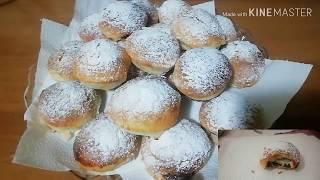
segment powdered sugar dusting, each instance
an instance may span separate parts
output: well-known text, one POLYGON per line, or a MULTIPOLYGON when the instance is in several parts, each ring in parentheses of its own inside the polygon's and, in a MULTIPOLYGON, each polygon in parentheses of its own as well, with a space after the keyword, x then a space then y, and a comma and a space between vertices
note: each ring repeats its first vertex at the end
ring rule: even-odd
POLYGON ((158 28, 163 31, 164 31, 169 34, 172 34, 170 25, 165 24, 161 23, 158 23, 153 25, 150 27, 158 28))
POLYGON ((211 153, 212 147, 209 139, 204 131, 195 123, 185 119, 183 119, 176 125, 163 133, 158 140, 151 139, 147 139, 143 147, 142 151, 143 159, 144 163, 148 166, 152 166, 156 172, 158 168, 159 169, 170 169, 172 168, 176 170, 178 174, 188 174, 198 170, 200 168, 206 163, 211 153))
POLYGON ((220 89, 225 86, 231 78, 232 74, 230 65, 227 58, 219 51, 217 49, 205 47, 206 48, 197 48, 186 51, 180 58, 177 63, 175 68, 180 68, 183 75, 185 85, 189 87, 198 92, 206 92, 212 90, 220 89))
POLYGON ((84 43, 81 41, 70 41, 68 42, 67 42, 62 45, 62 49, 68 52, 70 51, 71 52, 77 51, 81 48, 84 43))
MULTIPOLYGON (((99 164, 100 166, 112 164, 113 162, 119 158, 131 157, 131 158, 135 156, 134 152, 136 152, 137 146, 138 136, 128 133, 122 130, 111 122, 105 115, 101 114, 97 116, 96 120, 91 121, 83 127, 76 137, 74 144, 74 150, 75 154, 79 154, 78 158, 82 158, 82 156, 89 158, 89 161, 99 164)), ((75 156, 77 159, 77 155, 75 156)))
POLYGON ((75 81, 66 81, 62 82, 59 82, 50 86, 44 90, 42 92, 39 99, 39 111, 44 114, 49 118, 49 121, 54 123, 56 121, 62 120, 67 117, 74 116, 80 116, 84 113, 90 111, 95 108, 97 95, 94 89, 83 86, 79 82, 75 81))
POLYGON ((267 158, 269 155, 277 153, 281 153, 288 154, 288 156, 292 158, 298 163, 300 162, 300 154, 299 150, 291 143, 289 142, 279 141, 278 141, 271 144, 270 144, 264 148, 263 157, 263 158, 267 158))
POLYGON ((102 18, 101 14, 97 13, 95 13, 85 18, 84 19, 81 23, 79 29, 79 33, 81 33, 85 34, 89 36, 91 36, 95 39, 102 38, 104 37, 103 33, 101 32, 98 25, 102 18))
POLYGON ((175 18, 179 16, 179 15, 187 12, 191 10, 192 7, 185 2, 181 0, 166 0, 160 7, 158 10, 159 18, 160 22, 166 24, 171 24, 175 18))
POLYGON ((225 129, 227 130, 236 129, 240 129, 253 128, 256 121, 257 115, 259 111, 259 106, 253 103, 246 99, 246 97, 238 93, 230 91, 225 91, 219 97, 214 98, 207 102, 204 102, 202 106, 200 111, 200 115, 201 123, 204 123, 201 118, 202 115, 208 121, 210 129, 209 130, 213 133, 217 133, 219 129, 221 130, 225 129))
POLYGON ((159 66, 169 68, 173 67, 176 61, 180 55, 180 47, 178 41, 170 34, 160 28, 153 27, 149 27, 135 32, 126 40, 131 44, 130 48, 133 48, 134 52, 139 52, 144 59, 150 62, 159 66))
POLYGON ((55 53, 51 55, 48 61, 48 68, 49 72, 51 72, 53 71, 57 73, 61 76, 65 77, 66 79, 70 79, 68 78, 69 76, 71 80, 72 79, 73 69, 75 61, 75 58, 74 53, 67 52, 61 49, 61 50, 56 51, 55 53))
POLYGON ((235 40, 237 37, 237 33, 233 23, 229 18, 219 15, 217 15, 215 16, 221 28, 223 33, 226 37, 226 40, 229 41, 235 40))
POLYGON ((148 76, 146 77, 139 77, 135 79, 129 81, 117 89, 116 89, 109 102, 107 109, 110 108, 113 112, 120 113, 125 113, 132 116, 151 115, 161 112, 167 107, 175 106, 178 103, 180 103, 181 98, 179 93, 177 92, 166 83, 164 79, 152 76, 148 76))
POLYGON ((84 44, 83 46, 80 50, 81 55, 79 63, 79 67, 80 71, 86 73, 91 74, 96 72, 99 73, 103 72, 116 70, 119 65, 120 65, 121 61, 120 57, 122 52, 125 50, 122 48, 114 42, 108 40, 102 39, 97 39, 92 41, 91 41, 84 44))
POLYGON ((150 1, 151 0, 130 0, 128 1, 136 4, 143 8, 150 16, 150 14, 153 10, 154 12, 155 7, 154 6, 150 1))
POLYGON ((122 29, 125 33, 130 34, 135 31, 140 29, 146 25, 147 15, 144 9, 142 8, 138 5, 134 3, 126 1, 117 1, 112 3, 111 3, 104 9, 102 13, 103 21, 107 22, 109 25, 122 29))

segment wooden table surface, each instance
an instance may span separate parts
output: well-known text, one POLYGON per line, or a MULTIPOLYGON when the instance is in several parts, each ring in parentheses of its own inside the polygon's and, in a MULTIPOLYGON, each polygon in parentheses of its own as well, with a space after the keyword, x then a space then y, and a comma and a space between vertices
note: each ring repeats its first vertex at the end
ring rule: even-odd
MULTIPOLYGON (((26 124, 23 120, 23 115, 25 111, 23 100, 23 93, 27 84, 27 73, 28 67, 35 63, 38 55, 39 47, 40 19, 45 17, 67 25, 73 14, 74 1, 56 0, 16 0, 0 7, 0 79, 1 83, 0 90, 0 112, 1 122, 0 140, 1 144, 0 153, 0 169, 1 179, 78 179, 70 173, 59 173, 24 167, 10 163, 12 159, 15 149, 20 137, 26 128, 26 124)), ((318 112, 320 97, 320 73, 319 69, 320 61, 320 49, 318 44, 320 41, 320 2, 317 0, 275 0, 271 1, 267 0, 262 0, 258 1, 254 0, 216 0, 216 4, 217 12, 237 12, 248 11, 248 8, 252 8, 259 7, 263 8, 272 7, 277 8, 281 7, 284 8, 307 7, 312 8, 312 17, 234 17, 232 18, 241 28, 249 31, 254 41, 265 48, 271 58, 282 59, 288 59, 300 62, 314 64, 313 70, 302 88, 289 104, 285 112, 278 121, 274 124, 273 128, 319 128, 319 110, 318 112)), ((196 0, 191 2, 196 4, 205 0, 196 0)))

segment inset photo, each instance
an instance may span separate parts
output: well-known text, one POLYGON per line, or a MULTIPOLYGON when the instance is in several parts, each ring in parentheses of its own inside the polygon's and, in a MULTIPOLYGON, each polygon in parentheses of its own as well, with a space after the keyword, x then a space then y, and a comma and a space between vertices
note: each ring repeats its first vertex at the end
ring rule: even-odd
POLYGON ((316 180, 320 180, 320 173, 319 169, 320 165, 320 158, 319 154, 320 150, 320 133, 316 131, 306 130, 224 130, 219 132, 219 180, 287 180, 302 180, 300 179, 316 180))

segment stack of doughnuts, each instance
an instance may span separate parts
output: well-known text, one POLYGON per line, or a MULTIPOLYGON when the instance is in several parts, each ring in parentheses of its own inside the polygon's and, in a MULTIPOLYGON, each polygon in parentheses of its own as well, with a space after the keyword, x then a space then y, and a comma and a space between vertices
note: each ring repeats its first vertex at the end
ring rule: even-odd
POLYGON ((239 88, 254 86, 261 77, 264 69, 264 59, 258 47, 251 42, 238 40, 238 33, 232 21, 226 17, 213 15, 203 9, 195 9, 183 0, 167 0, 158 9, 148 0, 113 1, 100 12, 96 12, 84 18, 79 27, 78 34, 81 41, 73 41, 66 44, 51 55, 48 61, 48 71, 57 82, 43 90, 38 100, 38 117, 44 124, 58 133, 71 131, 75 133, 75 140, 73 146, 74 156, 81 169, 87 172, 105 173, 111 171, 136 158, 140 152, 147 171, 156 179, 176 179, 189 177, 197 173, 207 162, 213 150, 212 141, 208 135, 217 135, 219 129, 254 128, 260 119, 261 107, 252 103, 244 96, 229 90, 231 86, 239 88), (199 112, 199 123, 182 118, 187 113, 182 98, 202 102, 199 112), (101 101, 100 90, 107 91, 107 97, 101 101))

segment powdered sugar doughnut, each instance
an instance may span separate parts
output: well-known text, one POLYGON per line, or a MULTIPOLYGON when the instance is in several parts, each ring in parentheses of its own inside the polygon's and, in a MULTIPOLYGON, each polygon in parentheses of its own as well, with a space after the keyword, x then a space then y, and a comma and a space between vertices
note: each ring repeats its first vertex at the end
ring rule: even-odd
POLYGON ((48 62, 48 71, 53 78, 58 81, 71 80, 75 80, 76 78, 74 74, 74 70, 75 64, 78 58, 78 52, 80 48, 83 44, 83 42, 79 41, 72 41, 65 43, 62 47, 62 48, 56 51, 49 57, 48 62))
POLYGON ((265 147, 263 153, 262 158, 260 161, 260 165, 264 168, 275 168, 292 169, 296 169, 300 162, 300 153, 299 151, 292 143, 288 142, 279 141, 268 145, 265 147))
POLYGON ((255 128, 260 118, 261 108, 260 106, 246 99, 246 97, 237 92, 231 91, 225 91, 219 96, 214 98, 209 101, 203 103, 200 109, 199 117, 201 125, 207 130, 214 135, 218 136, 218 130, 246 129, 255 128))
POLYGON ((230 19, 224 16, 218 15, 215 16, 222 30, 222 31, 226 38, 226 41, 229 42, 233 41, 237 39, 237 32, 233 23, 230 19))
POLYGON ((183 49, 197 48, 200 47, 212 47, 217 48, 224 44, 225 44, 225 38, 223 34, 222 30, 215 16, 202 9, 193 9, 191 12, 183 14, 179 16, 173 21, 172 28, 173 33, 180 42, 183 49))
POLYGON ((114 123, 126 130, 135 134, 157 137, 165 130, 175 125, 177 121, 180 110, 180 103, 181 99, 180 94, 171 88, 163 78, 151 76, 139 77, 129 81, 114 91, 107 105, 107 114, 114 123))
POLYGON ((207 162, 211 154, 212 150, 212 145, 206 133, 202 130, 200 126, 195 123, 185 119, 182 119, 178 124, 166 131, 156 140, 152 139, 153 138, 145 139, 141 149, 142 159, 149 173, 157 179, 169 179, 175 177, 185 177, 190 176, 198 172, 207 162))
POLYGON ((126 132, 122 130, 111 122, 105 115, 99 114, 96 119, 91 121, 83 127, 77 135, 74 142, 73 146, 73 150, 75 159, 79 164, 83 168, 87 170, 102 172, 109 171, 113 170, 122 165, 135 158, 139 150, 140 142, 141 141, 140 137, 134 135, 126 132))
POLYGON ((80 52, 80 56, 79 61, 76 66, 76 75, 79 80, 84 84, 90 87, 97 89, 103 89, 107 90, 116 87, 122 83, 126 80, 128 71, 130 66, 130 59, 123 48, 116 43, 109 40, 103 39, 97 39, 86 43, 81 47, 80 52))
POLYGON ((228 57, 233 69, 234 74, 232 82, 232 85, 235 87, 241 88, 253 86, 261 77, 264 70, 265 65, 265 61, 262 53, 257 46, 253 44, 248 41, 234 41, 229 43, 228 43, 226 47, 221 50, 223 54, 228 57))
POLYGON ((82 85, 76 81, 62 81, 54 84, 43 90, 39 98, 38 111, 39 119, 53 129, 62 132, 72 132, 78 129, 85 123, 95 117, 100 105, 100 98, 97 94, 95 90, 89 88, 82 85))
POLYGON ((173 20, 174 20, 180 15, 188 12, 191 11, 192 7, 184 1, 180 0, 167 0, 163 2, 163 4, 159 7, 158 12, 158 14, 160 23, 167 24, 172 24, 173 20))
POLYGON ((98 24, 102 19, 101 14, 97 13, 95 13, 91 15, 84 18, 80 25, 79 30, 79 32, 78 32, 81 39, 86 42, 96 39, 98 39, 105 38, 105 37, 102 32, 99 28, 98 24))
POLYGON ((151 74, 163 74, 169 71, 174 65, 180 55, 180 49, 179 42, 170 34, 159 28, 149 27, 135 32, 128 37, 126 41, 126 50, 128 54, 131 58, 133 64, 134 64, 139 68, 151 74))
POLYGON ((176 63, 171 79, 180 92, 189 97, 196 100, 207 100, 212 98, 218 95, 225 89, 229 82, 232 76, 231 66, 227 59, 219 50, 212 48, 206 47, 204 48, 199 48, 191 49, 185 52, 176 63))
POLYGON ((100 29, 106 37, 116 41, 120 40, 120 39, 129 35, 135 31, 140 29, 146 25, 147 21, 147 14, 145 10, 138 5, 134 3, 127 1, 116 1, 111 3, 103 10, 102 15, 102 20, 99 24, 100 29))

